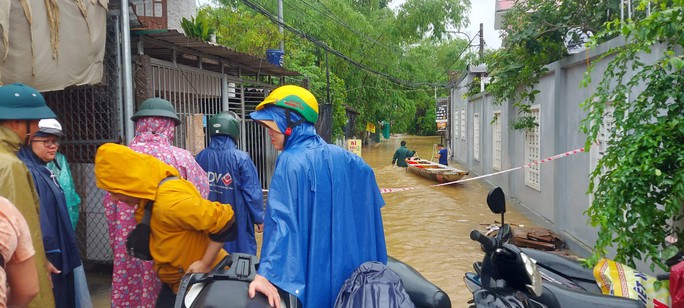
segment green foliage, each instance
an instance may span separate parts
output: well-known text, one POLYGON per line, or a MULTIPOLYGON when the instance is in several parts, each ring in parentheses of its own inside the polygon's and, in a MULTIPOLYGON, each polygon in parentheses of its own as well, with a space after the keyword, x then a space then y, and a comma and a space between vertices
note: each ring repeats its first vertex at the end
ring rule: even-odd
POLYGON ((199 39, 203 41, 210 41, 210 36, 216 33, 216 29, 212 27, 205 14, 199 13, 197 17, 193 17, 189 20, 183 17, 181 21, 181 26, 185 34, 189 37, 195 38, 199 39))
MULTIPOLYGON (((608 147, 591 176, 592 181, 589 186, 589 193, 593 193, 594 199, 590 207, 586 212, 592 225, 599 227, 599 236, 590 263, 594 264, 614 246, 617 252, 616 260, 634 266, 634 260, 650 261, 651 265, 666 269, 662 252, 666 249, 665 236, 675 233, 681 240, 684 235, 677 222, 682 218, 682 205, 684 201, 684 124, 684 81, 682 51, 684 44, 684 1, 651 1, 652 15, 640 19, 608 22, 605 30, 592 39, 594 44, 618 35, 625 36, 626 45, 615 48, 605 55, 612 57, 594 94, 583 105, 589 114, 582 124, 582 129, 587 135, 587 148, 598 138, 608 102, 614 109, 614 121, 609 133, 608 147), (663 52, 654 53, 656 47, 663 52), (635 98, 629 96, 638 93, 635 98)), ((641 1, 636 16, 644 16, 648 1, 641 1)), ((594 69, 593 65, 586 75, 583 84, 588 87, 592 86, 590 75, 594 69)), ((684 248, 684 240, 677 243, 679 249, 684 248)))
MULTIPOLYGON (((334 137, 340 135, 346 123, 345 106, 350 106, 360 113, 356 120, 356 135, 360 136, 365 129, 366 122, 377 123, 385 120, 391 123, 393 131, 424 135, 436 134, 435 115, 435 96, 448 96, 448 89, 421 85, 429 83, 449 84, 447 70, 462 70, 466 64, 460 53, 468 44, 463 40, 442 39, 447 28, 455 28, 466 23, 463 16, 469 6, 469 0, 408 0, 395 13, 388 8, 386 0, 355 0, 349 1, 327 0, 283 1, 283 19, 286 24, 305 33, 307 37, 322 43, 357 63, 356 65, 316 45, 286 29, 282 36, 275 23, 238 0, 219 0, 220 8, 206 8, 211 25, 217 29, 218 42, 235 50, 262 57, 267 49, 277 48, 282 39, 285 45, 284 65, 288 69, 299 72, 304 75, 286 83, 300 83, 302 78, 308 79, 311 88, 321 104, 327 100, 326 53, 330 72, 330 95, 333 106, 334 137), (411 81, 412 85, 398 84, 396 80, 358 68, 364 66, 400 80, 411 81)), ((248 0, 254 4, 277 17, 277 2, 270 0, 248 0)))
MULTIPOLYGON (((566 39, 573 43, 580 39, 578 33, 595 33, 602 29, 602 24, 618 11, 618 5, 615 1, 592 0, 562 0, 558 1, 538 0, 516 0, 514 7, 506 12, 504 24, 504 47, 486 58, 492 80, 486 91, 495 97, 495 102, 499 104, 510 100, 517 107, 522 117, 528 117, 529 105, 535 104, 535 95, 534 88, 542 76, 548 73, 546 65, 558 60, 567 55, 565 44, 566 39)), ((529 121, 521 120, 513 126, 523 129, 531 128, 529 121)))

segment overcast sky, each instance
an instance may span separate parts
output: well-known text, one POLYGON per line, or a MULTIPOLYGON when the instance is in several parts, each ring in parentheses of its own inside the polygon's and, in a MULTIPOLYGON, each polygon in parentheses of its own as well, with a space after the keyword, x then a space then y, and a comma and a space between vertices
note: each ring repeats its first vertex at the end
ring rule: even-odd
MULTIPOLYGON (((479 31, 479 24, 483 23, 484 38, 487 49, 497 49, 501 46, 501 42, 498 30, 494 30, 495 0, 471 0, 471 10, 468 17, 470 22, 470 26, 460 31, 467 33, 472 39, 479 31)), ((394 9, 401 5, 405 0, 392 0, 389 5, 393 9, 394 9)), ((475 39, 472 43, 479 44, 479 40, 475 39)))

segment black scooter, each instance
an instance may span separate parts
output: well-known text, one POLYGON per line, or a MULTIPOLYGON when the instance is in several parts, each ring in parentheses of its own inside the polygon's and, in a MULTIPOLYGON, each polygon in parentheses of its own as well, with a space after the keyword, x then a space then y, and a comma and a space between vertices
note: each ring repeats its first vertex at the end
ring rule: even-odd
MULTIPOLYGON (((254 308, 269 307, 268 300, 264 295, 258 292, 253 300, 247 296, 249 284, 255 277, 258 264, 256 256, 238 253, 234 253, 223 259, 216 267, 206 274, 201 273, 187 274, 182 279, 174 308, 197 308, 201 307, 244 308, 249 307, 254 308)), ((447 294, 438 287, 430 282, 414 269, 408 265, 392 257, 388 257, 387 267, 399 275, 411 300, 417 308, 451 308, 451 301, 447 294)), ((288 308, 297 308, 302 307, 301 302, 293 295, 279 289, 279 293, 281 300, 281 307, 288 308)))
MULTIPOLYGON (((572 289, 553 283, 543 281, 537 262, 523 250, 512 244, 507 243, 511 235, 510 226, 503 223, 501 229, 495 238, 486 237, 477 230, 471 232, 471 238, 481 244, 485 255, 481 263, 475 263, 474 267, 477 273, 466 273, 464 280, 467 286, 473 293, 472 307, 595 307, 645 307, 642 303, 634 299, 610 296, 572 289)), ((503 191, 498 187, 489 192, 487 202, 491 210, 495 213, 505 213, 505 197, 503 191)))
MULTIPOLYGON (((597 282, 592 269, 586 267, 578 261, 555 254, 535 249, 527 248, 519 248, 537 262, 537 266, 544 281, 557 284, 574 290, 583 291, 598 294, 603 294, 597 282)), ((505 202, 499 206, 490 206, 490 210, 496 214, 500 214, 503 223, 506 210, 505 202)), ((672 266, 684 260, 684 255, 680 252, 664 262, 672 266)), ((660 281, 669 279, 669 274, 661 274, 656 277, 660 281)), ((505 242, 510 242, 512 234, 506 237, 505 242)))

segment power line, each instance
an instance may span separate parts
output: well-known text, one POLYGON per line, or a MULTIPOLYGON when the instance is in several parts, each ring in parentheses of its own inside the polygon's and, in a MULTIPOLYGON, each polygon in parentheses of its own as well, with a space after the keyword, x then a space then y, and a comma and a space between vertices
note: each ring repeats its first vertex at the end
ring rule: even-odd
MULTIPOLYGON (((348 25, 340 18, 336 15, 324 4, 319 0, 318 3, 327 11, 333 16, 335 17, 335 19, 328 17, 327 18, 336 22, 354 33, 367 40, 373 43, 381 46, 385 48, 390 51, 394 51, 395 50, 370 37, 354 29, 348 25)), ((326 13, 322 12, 317 8, 310 4, 304 0, 299 0, 320 12, 324 14, 326 13)))
POLYGON ((297 29, 283 22, 280 22, 277 17, 258 5, 255 4, 248 0, 242 0, 244 4, 270 19, 274 23, 283 27, 329 52, 343 59, 357 67, 376 75, 382 76, 396 84, 409 87, 415 87, 426 86, 447 88, 450 84, 443 84, 424 82, 418 82, 420 83, 406 81, 371 68, 355 61, 338 51, 328 46, 324 43, 297 29))

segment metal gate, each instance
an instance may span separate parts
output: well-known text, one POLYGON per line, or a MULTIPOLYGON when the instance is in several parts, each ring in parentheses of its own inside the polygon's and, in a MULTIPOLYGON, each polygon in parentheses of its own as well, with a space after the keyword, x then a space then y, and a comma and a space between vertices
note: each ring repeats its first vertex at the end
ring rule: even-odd
POLYGON ((105 193, 96 187, 94 173, 94 159, 97 148, 102 144, 108 142, 121 143, 122 136, 121 82, 119 72, 120 63, 118 25, 116 17, 108 16, 106 48, 104 59, 103 81, 97 85, 72 87, 64 90, 43 93, 47 102, 55 112, 64 129, 65 139, 59 149, 69 161, 77 192, 81 198, 80 213, 76 231, 78 245, 83 261, 107 261, 113 259, 108 235, 107 222, 102 203, 105 193))

